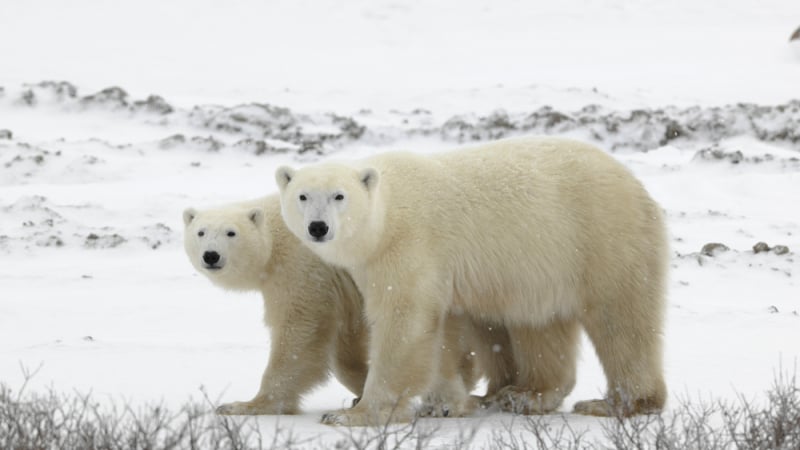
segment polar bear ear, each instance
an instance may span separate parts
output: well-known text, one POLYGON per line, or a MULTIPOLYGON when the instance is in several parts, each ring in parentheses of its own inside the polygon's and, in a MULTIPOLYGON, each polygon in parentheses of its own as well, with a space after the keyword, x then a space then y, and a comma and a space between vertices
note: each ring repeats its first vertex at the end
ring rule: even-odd
POLYGON ((264 221, 264 212, 262 208, 252 208, 248 213, 248 219, 252 221, 256 226, 261 226, 264 221))
POLYGON ((185 226, 188 226, 196 216, 197 215, 197 211, 193 208, 188 208, 184 210, 183 215, 183 219, 185 226))
POLYGON ((377 185, 379 180, 379 175, 376 169, 372 168, 367 168, 359 171, 359 179, 367 189, 369 191, 373 191, 377 185))
POLYGON ((295 170, 287 166, 282 166, 277 169, 275 174, 275 178, 277 183, 280 190, 283 191, 294 176, 295 170))

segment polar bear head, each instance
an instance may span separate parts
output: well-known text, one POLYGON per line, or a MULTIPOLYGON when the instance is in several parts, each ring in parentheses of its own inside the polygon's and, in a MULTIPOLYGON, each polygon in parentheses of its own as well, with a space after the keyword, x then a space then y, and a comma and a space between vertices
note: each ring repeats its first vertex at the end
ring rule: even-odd
POLYGON ((238 207, 224 207, 199 211, 193 208, 186 209, 183 214, 185 227, 184 244, 187 255, 196 269, 216 284, 227 289, 244 290, 258 289, 271 255, 272 242, 270 232, 266 229, 264 210, 258 207, 250 208, 238 207))
POLYGON ((281 211, 288 228, 313 251, 329 263, 340 265, 357 264, 359 257, 372 246, 373 236, 379 236, 383 218, 378 199, 379 172, 373 168, 358 168, 340 164, 324 164, 296 170, 284 166, 276 170, 276 179, 281 195, 281 211))

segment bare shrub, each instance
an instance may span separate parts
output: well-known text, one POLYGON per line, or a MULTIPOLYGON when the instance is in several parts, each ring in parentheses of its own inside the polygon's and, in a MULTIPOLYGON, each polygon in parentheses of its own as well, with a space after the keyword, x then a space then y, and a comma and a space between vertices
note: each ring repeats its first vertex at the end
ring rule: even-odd
POLYGON ((534 416, 516 416, 507 424, 500 429, 492 430, 492 448, 512 450, 545 449, 583 450, 593 448, 592 444, 585 437, 585 432, 579 432, 571 427, 566 416, 562 416, 558 419, 554 419, 553 416, 534 416))
POLYGON ((800 388, 797 384, 796 373, 789 376, 782 371, 775 377, 772 388, 767 392, 767 404, 760 407, 741 396, 738 406, 726 407, 723 414, 726 428, 736 448, 757 450, 766 449, 800 449, 800 388))
POLYGON ((518 416, 501 417, 503 425, 482 434, 477 433, 485 417, 459 421, 457 434, 442 431, 440 426, 450 419, 416 420, 407 424, 386 424, 370 427, 335 428, 341 435, 341 439, 324 442, 322 436, 300 439, 290 429, 276 423, 274 430, 264 431, 254 417, 217 416, 213 411, 214 403, 203 390, 204 402, 190 402, 173 411, 162 403, 120 407, 112 402, 98 403, 90 394, 58 393, 51 389, 41 393, 27 391, 26 387, 36 372, 24 371, 25 383, 16 393, 0 382, 0 448, 14 450, 71 449, 105 450, 128 449, 157 450, 186 449, 236 450, 313 448, 362 449, 385 450, 438 448, 455 449, 482 448, 514 450, 523 449, 602 449, 671 450, 684 449, 735 450, 800 449, 800 392, 795 375, 777 374, 763 401, 753 401, 742 396, 733 400, 681 400, 664 414, 600 419, 600 427, 576 429, 573 415, 518 416))
POLYGON ((17 394, 4 384, 0 384, 0 448, 17 450, 62 449, 112 450, 119 449, 163 450, 180 449, 234 449, 295 448, 298 443, 290 432, 277 426, 270 442, 265 442, 255 419, 236 419, 215 415, 207 404, 187 403, 175 412, 162 404, 148 404, 135 408, 127 404, 121 407, 114 404, 101 404, 93 400, 90 394, 60 394, 51 389, 42 393, 26 392, 25 388, 34 374, 24 370, 25 382, 17 394))

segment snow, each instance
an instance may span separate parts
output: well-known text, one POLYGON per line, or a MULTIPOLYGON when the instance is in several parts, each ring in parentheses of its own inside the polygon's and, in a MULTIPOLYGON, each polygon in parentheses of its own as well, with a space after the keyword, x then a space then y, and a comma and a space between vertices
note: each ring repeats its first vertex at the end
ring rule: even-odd
MULTIPOLYGON (((665 364, 672 405, 683 397, 724 398, 761 395, 780 366, 794 368, 800 355, 800 207, 800 51, 786 40, 800 21, 796 0, 707 2, 675 1, 572 0, 564 2, 481 1, 395 2, 387 0, 235 2, 141 0, 126 2, 32 0, 4 5, 0 23, 0 131, 0 177, 0 351, 0 380, 15 388, 23 382, 20 367, 41 368, 31 387, 92 392, 98 397, 137 403, 163 399, 171 405, 200 396, 200 385, 219 401, 246 400, 254 394, 270 348, 258 295, 223 292, 195 273, 183 253, 181 212, 188 206, 203 207, 275 192, 273 171, 282 164, 300 165, 330 158, 355 158, 396 147, 431 153, 479 140, 530 133, 560 134, 589 140, 609 150, 636 173, 667 212, 672 250, 665 364), (698 252, 706 242, 722 242, 731 249, 710 258, 698 252), (753 244, 788 245, 789 254, 753 253, 753 244)), ((278 421, 302 435, 335 439, 339 432, 316 423, 322 412, 349 404, 353 396, 333 380, 306 397, 303 416, 259 419, 268 430, 278 421)), ((606 382, 588 341, 583 346, 576 388, 561 408, 566 414, 575 401, 600 395, 606 382)), ((484 419, 431 420, 451 435, 467 424, 480 422, 485 436, 509 423, 511 415, 496 414, 484 419)), ((597 433, 602 420, 568 415, 571 424, 597 433)))
POLYGON ((800 70, 787 38, 797 26, 797 5, 790 0, 678 1, 571 0, 556 2, 445 0, 436 2, 279 0, 267 2, 162 1, 114 2, 79 0, 66 4, 45 0, 8 3, 0 20, 3 78, 13 85, 45 79, 65 79, 94 90, 119 84, 138 96, 164 92, 183 104, 244 102, 265 99, 290 107, 348 112, 361 108, 414 108, 435 100, 441 108, 461 112, 487 106, 526 109, 555 93, 579 106, 624 94, 628 106, 650 102, 691 104, 742 101, 781 102, 796 84, 800 70))

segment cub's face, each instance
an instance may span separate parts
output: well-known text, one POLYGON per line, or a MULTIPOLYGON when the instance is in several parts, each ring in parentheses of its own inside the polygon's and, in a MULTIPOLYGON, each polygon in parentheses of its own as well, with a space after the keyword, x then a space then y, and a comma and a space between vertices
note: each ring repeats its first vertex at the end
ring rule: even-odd
POLYGON ((249 209, 224 209, 199 211, 191 208, 184 211, 183 216, 185 226, 184 241, 186 253, 194 267, 216 284, 231 289, 256 289, 263 274, 271 252, 271 244, 264 226, 264 212, 259 208, 249 209))
POLYGON ((282 215, 289 229, 299 238, 322 257, 332 263, 341 263, 340 259, 336 254, 355 250, 359 245, 358 240, 362 234, 368 232, 373 212, 373 200, 379 177, 377 171, 371 168, 359 170, 351 167, 336 165, 323 165, 296 170, 281 166, 276 173, 276 178, 281 194, 282 215))

